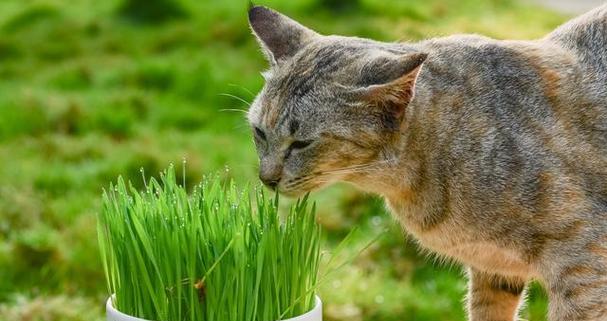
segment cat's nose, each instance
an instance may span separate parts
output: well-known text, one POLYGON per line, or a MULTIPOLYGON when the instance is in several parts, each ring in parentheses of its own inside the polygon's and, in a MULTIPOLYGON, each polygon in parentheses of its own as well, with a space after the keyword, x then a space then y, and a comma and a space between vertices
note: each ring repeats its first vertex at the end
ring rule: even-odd
POLYGON ((281 179, 282 173, 282 169, 277 166, 269 166, 269 164, 262 163, 260 170, 259 177, 262 182, 272 190, 276 189, 281 179))
POLYGON ((260 177, 260 178, 264 184, 268 187, 273 190, 275 190, 278 185, 279 181, 280 183, 280 178, 277 179, 273 178, 264 178, 260 177))

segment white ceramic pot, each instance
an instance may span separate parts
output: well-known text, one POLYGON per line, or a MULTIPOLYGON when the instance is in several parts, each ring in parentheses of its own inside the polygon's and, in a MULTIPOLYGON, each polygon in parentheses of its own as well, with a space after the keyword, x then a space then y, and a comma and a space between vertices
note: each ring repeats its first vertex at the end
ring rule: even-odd
MULTIPOLYGON (((107 317, 107 321, 149 321, 147 320, 130 316, 123 313, 114 308, 112 302, 111 296, 107 301, 106 306, 107 317)), ((316 295, 316 303, 314 308, 310 311, 302 315, 292 318, 281 321, 322 321, 322 303, 319 297, 316 295)))

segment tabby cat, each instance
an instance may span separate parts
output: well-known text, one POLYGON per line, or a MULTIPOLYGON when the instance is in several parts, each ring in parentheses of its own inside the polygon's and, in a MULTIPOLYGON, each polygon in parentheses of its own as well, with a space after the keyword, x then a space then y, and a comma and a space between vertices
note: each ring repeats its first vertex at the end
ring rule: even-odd
POLYGON ((543 38, 535 41, 502 41, 476 35, 459 35, 413 43, 385 43, 361 38, 321 35, 270 9, 256 5, 249 10, 249 23, 271 66, 264 74, 265 84, 248 111, 260 160, 260 178, 266 185, 292 197, 338 181, 349 182, 363 190, 383 196, 394 216, 424 247, 469 267, 468 313, 471 321, 503 321, 516 319, 527 282, 538 279, 549 292, 549 318, 553 321, 607 320, 607 4, 569 22, 543 38))

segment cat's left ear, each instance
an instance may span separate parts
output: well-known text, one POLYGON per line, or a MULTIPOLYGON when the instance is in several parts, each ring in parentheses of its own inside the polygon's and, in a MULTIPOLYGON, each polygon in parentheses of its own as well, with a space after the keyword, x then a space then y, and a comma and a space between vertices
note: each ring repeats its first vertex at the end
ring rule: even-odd
POLYGON ((267 58, 273 66, 279 64, 280 62, 293 56, 309 42, 319 35, 288 17, 270 9, 262 6, 254 6, 250 8, 248 16, 251 28, 267 58))
POLYGON ((398 57, 384 58, 369 64, 367 70, 362 71, 363 83, 367 84, 366 86, 357 90, 358 99, 365 101, 371 105, 381 108, 396 120, 401 121, 405 113, 407 107, 415 95, 416 85, 417 79, 424 62, 426 61, 428 55, 424 53, 409 53, 398 57))

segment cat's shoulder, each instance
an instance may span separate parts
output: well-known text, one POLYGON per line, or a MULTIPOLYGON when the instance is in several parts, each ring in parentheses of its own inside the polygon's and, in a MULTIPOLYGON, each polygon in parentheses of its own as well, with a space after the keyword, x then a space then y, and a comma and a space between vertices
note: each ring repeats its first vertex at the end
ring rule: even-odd
MULTIPOLYGON (((466 65, 482 63, 489 61, 498 61, 519 55, 518 48, 524 43, 511 41, 497 40, 483 35, 469 34, 462 34, 439 38, 429 39, 421 43, 421 50, 429 53, 431 57, 430 61, 436 64, 445 64, 451 66, 455 63, 461 66, 466 65)), ((530 42, 526 46, 536 46, 530 42)))

